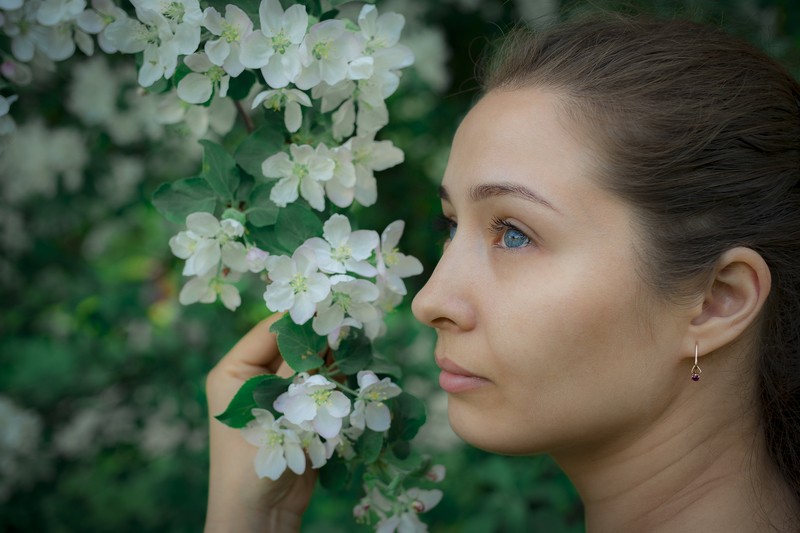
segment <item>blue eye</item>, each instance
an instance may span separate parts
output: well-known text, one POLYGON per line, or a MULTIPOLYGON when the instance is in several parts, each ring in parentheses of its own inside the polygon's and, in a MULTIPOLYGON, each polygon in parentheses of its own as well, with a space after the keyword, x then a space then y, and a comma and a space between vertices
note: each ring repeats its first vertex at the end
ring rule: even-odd
POLYGON ((532 244, 532 240, 526 235, 507 220, 496 217, 491 222, 490 231, 500 238, 500 242, 498 246, 505 249, 517 249, 525 247, 532 244))
POLYGON ((525 246, 530 243, 530 239, 520 231, 515 228, 508 228, 503 235, 503 243, 505 247, 510 248, 519 248, 525 246))

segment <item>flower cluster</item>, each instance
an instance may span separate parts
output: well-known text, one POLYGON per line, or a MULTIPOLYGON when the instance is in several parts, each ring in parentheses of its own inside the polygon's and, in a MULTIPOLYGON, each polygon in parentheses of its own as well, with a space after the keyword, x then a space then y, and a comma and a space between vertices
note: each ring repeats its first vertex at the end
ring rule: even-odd
MULTIPOLYGON (((202 140, 201 174, 163 184, 153 194, 153 204, 166 218, 186 226, 168 241, 172 251, 183 263, 182 274, 188 278, 177 297, 183 305, 221 301, 232 312, 242 305, 241 291, 257 286, 269 311, 287 313, 273 326, 282 355, 296 373, 291 383, 270 375, 246 383, 218 419, 242 430, 245 439, 259 448, 255 465, 258 476, 276 479, 288 469, 299 474, 308 467, 321 468, 333 461, 344 463, 350 472, 363 471, 367 495, 360 505, 364 521, 376 516, 378 531, 425 530, 416 515, 436 504, 442 493, 403 486, 407 480, 424 479, 430 465, 407 445, 426 418, 423 404, 392 381, 393 365, 372 351, 372 343, 385 329, 384 318, 407 294, 403 279, 423 272, 420 261, 397 250, 405 223, 395 220, 381 233, 356 228, 344 211, 355 204, 375 205, 379 186, 374 174, 402 163, 405 154, 390 141, 376 137, 390 119, 385 100, 397 90, 402 70, 414 63, 411 50, 399 42, 405 18, 364 4, 355 21, 338 18, 338 10, 323 12, 319 1, 283 7, 279 0, 262 0, 257 4, 201 5, 200 0, 132 0, 122 8, 112 0, 0 0, 0 36, 11 45, 0 65, 0 133, 21 141, 35 123, 17 126, 12 117, 23 103, 13 87, 30 84, 37 69, 32 66, 66 60, 78 50, 92 56, 96 47, 106 53, 136 54, 138 67, 135 83, 112 69, 99 57, 76 67, 76 84, 68 90, 66 106, 87 125, 103 127, 116 144, 129 144, 142 136, 159 139, 164 125, 181 125, 196 139, 213 130, 221 141, 202 140), (237 112, 245 129, 230 135, 237 112), (125 101, 126 114, 118 112, 117 101, 125 101)), ((87 157, 66 137, 49 173, 63 175, 66 186, 76 188, 87 157)))
POLYGON ((358 373, 358 381, 365 384, 355 393, 358 399, 354 411, 350 399, 338 389, 336 383, 321 375, 298 374, 286 392, 277 397, 272 408, 281 415, 276 419, 270 410, 255 408, 252 412, 254 419, 241 430, 246 440, 260 449, 255 460, 256 473, 261 477, 268 477, 274 480, 281 476, 287 467, 297 474, 302 474, 306 467, 304 452, 311 461, 312 468, 322 468, 336 451, 346 456, 365 429, 363 404, 367 404, 373 413, 366 421, 366 427, 374 431, 386 431, 390 425, 390 413, 384 402, 400 394, 402 390, 387 377, 380 381, 373 372, 363 371, 358 373))

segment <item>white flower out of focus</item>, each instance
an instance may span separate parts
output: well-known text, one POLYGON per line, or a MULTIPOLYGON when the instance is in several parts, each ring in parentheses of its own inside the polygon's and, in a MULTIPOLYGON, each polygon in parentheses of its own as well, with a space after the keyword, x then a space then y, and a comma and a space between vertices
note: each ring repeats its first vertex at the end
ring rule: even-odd
POLYGON ((330 290, 330 281, 326 275, 319 272, 314 253, 307 248, 301 247, 294 252, 291 258, 286 256, 272 256, 267 261, 268 275, 271 281, 264 294, 265 303, 269 309, 276 312, 283 311, 288 311, 293 321, 298 324, 304 324, 314 315, 317 303, 325 299, 330 290))
POLYGON ((276 411, 283 413, 288 421, 298 425, 309 421, 316 432, 327 440, 336 437, 342 428, 342 419, 350 413, 351 407, 350 401, 342 392, 335 390, 336 385, 323 376, 319 375, 312 375, 290 385, 287 392, 278 396, 273 405, 276 411))
POLYGON ((372 508, 378 512, 394 512, 394 514, 380 521, 375 528, 376 533, 392 533, 396 531, 400 533, 420 533, 429 531, 426 525, 418 519, 418 515, 435 507, 441 501, 442 493, 439 489, 429 490, 423 490, 416 488, 411 488, 397 498, 397 502, 401 507, 401 511, 397 512, 389 501, 382 497, 378 498, 371 498, 372 508))
POLYGON ((375 373, 371 371, 361 371, 356 375, 359 386, 358 397, 355 403, 353 411, 350 416, 350 421, 353 426, 361 429, 365 427, 378 432, 385 431, 390 427, 391 419, 389 408, 384 402, 389 399, 400 395, 402 391, 400 387, 392 382, 389 377, 379 380, 375 373))
POLYGON ((275 481, 283 474, 287 467, 296 474, 300 475, 305 471, 306 462, 300 439, 295 432, 282 426, 281 419, 275 420, 273 415, 268 410, 255 408, 251 410, 255 419, 249 422, 246 427, 241 430, 244 438, 251 444, 260 448, 255 458, 255 468, 257 475, 261 478, 267 477, 275 481))
POLYGON ((270 192, 270 198, 278 207, 283 207, 297 200, 300 194, 315 209, 321 212, 324 208, 324 189, 322 183, 331 179, 336 163, 328 156, 325 146, 321 144, 315 149, 308 145, 301 145, 291 144, 290 149, 291 157, 284 152, 277 153, 264 161, 262 165, 263 176, 280 179, 270 192))

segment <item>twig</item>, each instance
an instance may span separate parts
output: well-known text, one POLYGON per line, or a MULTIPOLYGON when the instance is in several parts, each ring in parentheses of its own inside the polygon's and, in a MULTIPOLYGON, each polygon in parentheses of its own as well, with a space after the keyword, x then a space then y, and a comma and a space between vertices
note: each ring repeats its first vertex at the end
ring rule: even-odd
POLYGON ((245 125, 247 132, 251 133, 256 129, 251 117, 247 113, 242 104, 240 100, 234 100, 235 105, 237 109, 239 115, 242 119, 245 125))

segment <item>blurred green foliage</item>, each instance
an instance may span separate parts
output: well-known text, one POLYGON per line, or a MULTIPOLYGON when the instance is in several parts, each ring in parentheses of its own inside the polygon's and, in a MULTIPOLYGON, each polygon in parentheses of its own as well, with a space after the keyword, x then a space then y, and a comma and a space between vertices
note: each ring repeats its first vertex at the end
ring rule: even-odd
MULTIPOLYGON (((120 151, 104 130, 81 122, 65 110, 62 95, 75 65, 85 58, 77 57, 61 65, 54 77, 11 111, 21 124, 33 111, 44 116, 48 129, 64 126, 80 128, 91 155, 78 188, 60 184, 54 194, 34 194, 20 201, 0 197, 0 299, 0 395, 28 415, 26 448, 12 456, 0 446, 0 531, 200 531, 203 524, 207 483, 207 416, 203 389, 205 374, 245 331, 266 314, 257 286, 243 293, 242 310, 233 315, 218 304, 180 308, 176 296, 182 282, 177 261, 170 256, 167 241, 179 228, 163 220, 148 202, 158 184, 192 175, 200 165, 197 159, 151 167, 123 201, 111 200, 99 177, 108 173, 108 157, 120 151)), ((379 207, 357 212, 363 227, 382 228, 399 217, 407 222, 402 249, 420 258, 430 274, 440 253, 441 239, 433 235, 432 222, 438 213, 436 191, 454 129, 478 94, 474 67, 487 45, 523 19, 534 25, 588 8, 589 2, 475 0, 421 1, 379 1, 379 9, 403 12, 408 20, 406 38, 418 54, 418 69, 406 72, 399 91, 389 101, 392 122, 381 134, 406 151, 406 163, 379 174, 379 207)), ((478 451, 448 436, 431 356, 434 336, 411 319, 408 300, 389 320, 389 334, 376 345, 381 352, 403 365, 407 385, 416 395, 428 395, 434 413, 426 441, 436 460, 448 466, 444 501, 425 517, 434 532, 583 531, 581 505, 568 480, 548 458, 505 458, 478 451)), ((753 41, 800 75, 800 5, 794 0, 631 0, 590 3, 625 11, 641 10, 660 16, 678 16, 718 24, 753 41)), ((361 488, 317 492, 303 529, 315 533, 359 531, 350 514, 361 488)), ((171 145, 144 141, 128 145, 123 155, 147 161, 169 161, 171 145)), ((7 442, 24 423, 17 424, 0 428, 7 442)), ((425 275, 409 281, 412 295, 424 282, 425 275)))

